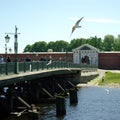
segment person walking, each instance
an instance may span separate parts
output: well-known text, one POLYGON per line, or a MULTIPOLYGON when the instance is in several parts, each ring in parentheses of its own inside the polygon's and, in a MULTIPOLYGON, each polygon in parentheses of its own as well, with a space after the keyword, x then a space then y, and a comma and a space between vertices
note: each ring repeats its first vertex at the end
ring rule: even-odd
POLYGON ((10 56, 8 56, 7 61, 7 62, 11 62, 10 56))
POLYGON ((4 61, 4 59, 2 55, 0 57, 0 63, 3 63, 4 61))

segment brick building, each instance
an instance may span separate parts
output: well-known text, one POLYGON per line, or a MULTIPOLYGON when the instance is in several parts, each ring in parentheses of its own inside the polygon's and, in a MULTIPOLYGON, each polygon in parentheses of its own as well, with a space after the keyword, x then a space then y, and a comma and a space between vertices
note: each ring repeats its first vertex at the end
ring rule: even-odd
POLYGON ((99 68, 102 69, 118 69, 119 71, 120 67, 120 52, 99 52, 99 68))
MULTIPOLYGON (((31 61, 38 61, 42 59, 46 60, 50 60, 51 59, 57 61, 66 61, 66 60, 70 62, 73 62, 73 53, 71 52, 66 52, 68 53, 64 52, 31 52, 29 53, 20 53, 16 56, 18 56, 18 60, 19 62, 24 61, 25 61, 26 57, 27 58, 31 59, 31 61)), ((15 56, 12 52, 11 54, 7 54, 7 56, 10 56, 12 62, 13 60, 14 62, 15 56)), ((4 54, 0 54, 1 55, 2 55, 4 59, 6 58, 6 54, 2 53, 4 54)))

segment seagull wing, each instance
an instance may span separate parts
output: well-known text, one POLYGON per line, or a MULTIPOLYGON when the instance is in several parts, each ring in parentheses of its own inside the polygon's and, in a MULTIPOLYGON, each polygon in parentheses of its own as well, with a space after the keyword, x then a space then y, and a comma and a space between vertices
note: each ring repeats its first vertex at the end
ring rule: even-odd
POLYGON ((75 31, 76 27, 74 25, 72 28, 71 36, 74 31, 75 31))
POLYGON ((75 24, 72 28, 72 29, 71 36, 72 34, 78 26, 80 22, 83 18, 82 16, 75 24))
POLYGON ((83 18, 82 16, 75 24, 76 28, 78 26, 80 22, 83 18))

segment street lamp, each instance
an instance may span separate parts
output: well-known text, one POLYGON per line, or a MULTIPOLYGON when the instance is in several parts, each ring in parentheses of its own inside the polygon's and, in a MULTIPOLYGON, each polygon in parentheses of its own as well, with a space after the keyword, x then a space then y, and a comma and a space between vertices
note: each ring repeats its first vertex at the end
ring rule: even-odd
MULTIPOLYGON (((14 73, 17 74, 18 72, 18 42, 17 37, 18 39, 18 34, 19 34, 21 33, 17 33, 18 28, 15 26, 15 33, 6 33, 9 34, 14 34, 14 58, 15 58, 14 62, 15 64, 15 68, 14 73)), ((9 38, 11 37, 7 37, 9 36, 7 34, 5 38, 9 38)), ((7 48, 6 46, 6 50, 7 52, 7 48)))
POLYGON ((7 57, 8 57, 7 54, 7 44, 9 41, 10 38, 7 34, 5 37, 5 43, 6 41, 5 48, 6 60, 6 68, 5 72, 6 70, 6 76, 8 73, 8 68, 7 57))
POLYGON ((6 59, 7 62, 7 43, 9 42, 10 38, 7 34, 5 37, 5 43, 6 41, 5 47, 6 59))

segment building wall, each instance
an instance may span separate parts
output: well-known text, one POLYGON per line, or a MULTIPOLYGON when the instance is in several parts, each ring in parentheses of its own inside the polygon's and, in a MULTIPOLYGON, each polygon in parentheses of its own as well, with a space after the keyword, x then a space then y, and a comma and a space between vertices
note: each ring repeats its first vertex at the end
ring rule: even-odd
MULTIPOLYGON (((53 60, 58 61, 56 60, 62 61, 66 61, 66 60, 70 62, 73 62, 73 53, 71 52, 65 53, 67 52, 35 52, 33 53, 20 53, 16 56, 18 56, 18 60, 19 62, 24 61, 26 61, 24 60, 28 57, 33 61, 38 61, 42 59, 40 58, 44 58, 46 60, 52 59, 53 60)), ((7 56, 10 56, 12 62, 13 61, 14 63, 15 55, 13 54, 8 54, 7 56)), ((3 56, 4 60, 6 59, 6 54, 0 54, 1 55, 3 56)))
MULTIPOLYGON (((66 52, 43 52, 39 53, 19 53, 18 56, 18 61, 20 62, 25 60, 27 56, 28 57, 32 60, 35 61, 42 59, 40 58, 45 58, 46 60, 50 59, 55 60, 66 61, 66 56, 67 58, 67 59, 69 62, 73 62, 73 52, 66 53, 66 52)), ((98 68, 103 69, 120 69, 120 52, 113 52, 115 53, 109 52, 99 52, 98 55, 98 68)), ((14 61, 14 54, 8 54, 9 57, 10 55, 11 61, 14 61)), ((5 54, 4 54, 0 54, 1 55, 4 57, 5 60, 6 56, 5 54)), ((93 54, 92 55, 93 57, 93 54)))
POLYGON ((109 52, 110 53, 102 52, 104 53, 99 53, 99 62, 98 60, 99 64, 99 68, 102 69, 120 69, 120 53, 115 52, 117 53, 113 52, 115 53, 109 52))

